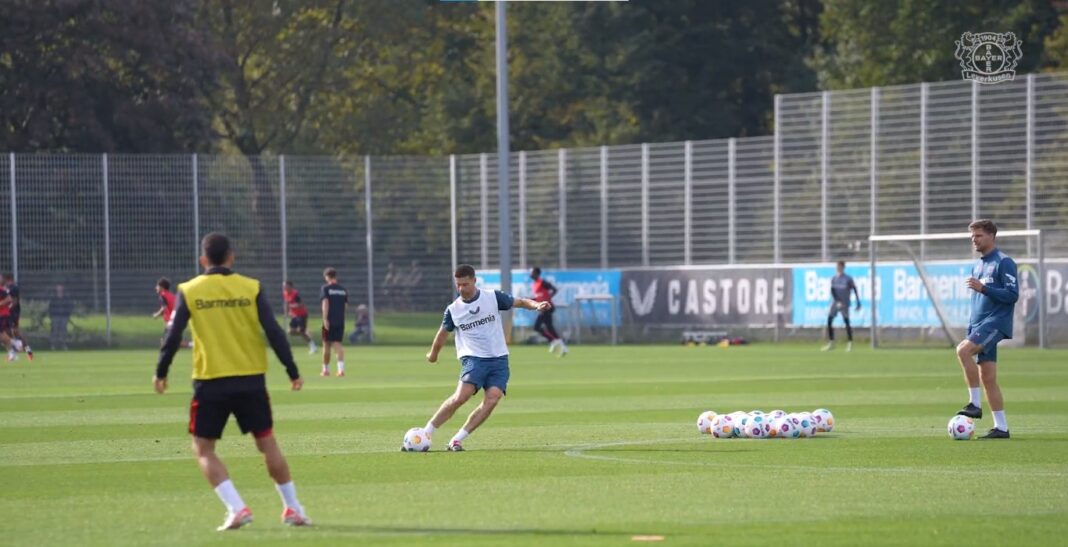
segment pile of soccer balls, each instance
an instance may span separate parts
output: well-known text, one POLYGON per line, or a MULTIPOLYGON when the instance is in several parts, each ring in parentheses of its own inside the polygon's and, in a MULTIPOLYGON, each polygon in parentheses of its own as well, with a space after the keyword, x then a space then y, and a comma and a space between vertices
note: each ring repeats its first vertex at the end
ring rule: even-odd
POLYGON ((788 413, 782 410, 774 410, 767 413, 757 410, 746 413, 740 411, 727 414, 718 414, 713 411, 705 411, 698 417, 697 424, 698 431, 703 434, 709 434, 716 438, 747 438, 754 439, 777 438, 802 438, 815 436, 819 432, 831 432, 834 426, 834 417, 829 410, 821 408, 810 412, 788 413))

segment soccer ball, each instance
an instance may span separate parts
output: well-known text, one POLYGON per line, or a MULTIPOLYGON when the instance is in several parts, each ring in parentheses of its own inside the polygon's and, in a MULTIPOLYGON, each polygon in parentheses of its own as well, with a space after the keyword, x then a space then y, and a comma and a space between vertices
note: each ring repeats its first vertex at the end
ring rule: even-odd
POLYGON ((402 445, 405 451, 412 452, 424 452, 429 451, 431 444, 430 436, 424 428, 410 428, 405 434, 402 445))
POLYGON ((954 415, 948 423, 948 433, 950 437, 955 440, 968 440, 972 439, 975 433, 975 424, 973 419, 969 417, 960 415, 954 415))
POLYGON ((744 426, 744 436, 747 438, 756 439, 768 437, 768 422, 766 418, 762 413, 758 415, 750 415, 747 420, 744 426))
POLYGON ((766 414, 773 420, 786 416, 788 414, 784 411, 779 409, 775 409, 766 414))
POLYGON ((712 424, 714 419, 717 415, 714 411, 708 410, 699 415, 696 423, 698 431, 703 434, 711 434, 712 424))
POLYGON ((737 411, 730 414, 732 415, 735 428, 734 433, 734 437, 743 437, 744 435, 743 430, 749 419, 749 414, 741 411, 737 411))
POLYGON ((790 416, 786 415, 775 420, 773 427, 777 433, 775 436, 779 438, 799 438, 801 434, 800 428, 790 416))
POLYGON ((805 416, 806 413, 795 413, 787 416, 788 419, 799 432, 798 436, 803 438, 814 436, 816 432, 815 424, 809 417, 805 416))
POLYGON ((812 419, 816 424, 817 431, 822 432, 829 432, 833 430, 834 424, 834 418, 832 414, 829 410, 822 408, 813 411, 811 415, 812 419))
POLYGON ((719 438, 730 438, 734 436, 735 427, 733 415, 718 415, 713 419, 711 432, 714 437, 719 438))

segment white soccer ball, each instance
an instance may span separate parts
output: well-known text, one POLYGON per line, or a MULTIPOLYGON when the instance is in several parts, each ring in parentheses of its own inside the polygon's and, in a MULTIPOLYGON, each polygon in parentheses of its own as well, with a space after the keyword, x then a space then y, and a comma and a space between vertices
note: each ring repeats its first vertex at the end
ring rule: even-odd
POLYGON ((431 444, 431 440, 430 436, 425 429, 416 427, 408 430, 404 437, 402 447, 409 452, 424 452, 429 451, 431 444))
POLYGON ((734 437, 744 437, 743 429, 749 418, 749 414, 741 411, 737 411, 730 414, 732 415, 735 428, 734 437))
POLYGON ((778 409, 768 412, 767 415, 773 420, 777 420, 775 419, 781 418, 787 415, 785 411, 778 409))
POLYGON ((806 413, 795 413, 788 415, 788 418, 799 431, 799 435, 797 436, 804 438, 814 436, 816 433, 815 423, 809 417, 805 416, 806 413))
POLYGON ((801 434, 801 430, 799 424, 799 420, 788 415, 786 415, 775 420, 773 427, 775 429, 776 433, 775 437, 788 439, 799 438, 801 434))
POLYGON ((762 413, 757 415, 750 415, 743 427, 744 437, 754 439, 766 438, 769 432, 768 421, 762 413))
POLYGON ((822 432, 829 432, 833 430, 834 424, 834 418, 832 413, 828 409, 820 408, 813 411, 811 415, 812 419, 816 422, 817 431, 822 432))
POLYGON ((703 434, 711 434, 713 420, 718 415, 713 411, 709 410, 702 413, 699 416, 696 423, 698 431, 703 434))
POLYGON ((973 419, 969 417, 960 415, 954 415, 948 423, 948 433, 950 437, 955 440, 968 440, 972 439, 975 433, 975 424, 973 419))
POLYGON ((712 435, 717 438, 730 438, 734 436, 735 427, 733 415, 724 414, 722 415, 718 415, 713 419, 711 431, 712 435))

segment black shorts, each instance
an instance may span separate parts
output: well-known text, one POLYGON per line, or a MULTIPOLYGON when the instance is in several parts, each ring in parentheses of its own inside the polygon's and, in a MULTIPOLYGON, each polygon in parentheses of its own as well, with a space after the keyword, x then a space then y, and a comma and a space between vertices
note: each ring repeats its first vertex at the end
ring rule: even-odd
POLYGON ((18 329, 19 327, 20 318, 20 314, 13 313, 10 318, 11 326, 12 329, 18 329))
POLYGON ((342 342, 344 335, 344 322, 331 322, 330 328, 328 329, 324 327, 321 330, 321 338, 323 342, 342 342))
POLYGON ((305 332, 307 325, 307 316, 300 317, 293 317, 290 319, 289 326, 291 330, 297 330, 301 332, 305 332))
POLYGON ((267 437, 272 433, 273 421, 271 408, 264 375, 253 375, 221 378, 210 380, 195 380, 193 386, 194 393, 190 406, 189 433, 197 437, 216 439, 220 438, 230 415, 234 415, 242 434, 251 432, 257 438, 267 437))
POLYGON ((0 333, 5 333, 10 334, 12 327, 12 321, 10 316, 0 316, 0 333))

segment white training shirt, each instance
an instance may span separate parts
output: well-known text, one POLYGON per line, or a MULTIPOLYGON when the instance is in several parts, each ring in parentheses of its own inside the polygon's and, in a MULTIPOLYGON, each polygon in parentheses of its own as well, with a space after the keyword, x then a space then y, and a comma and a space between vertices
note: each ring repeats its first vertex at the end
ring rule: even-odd
POLYGON ((464 302, 460 296, 447 307, 442 326, 448 331, 454 332, 457 358, 470 357, 491 358, 509 355, 503 329, 503 321, 500 311, 511 309, 514 299, 510 295, 497 291, 480 290, 472 302, 464 302))

